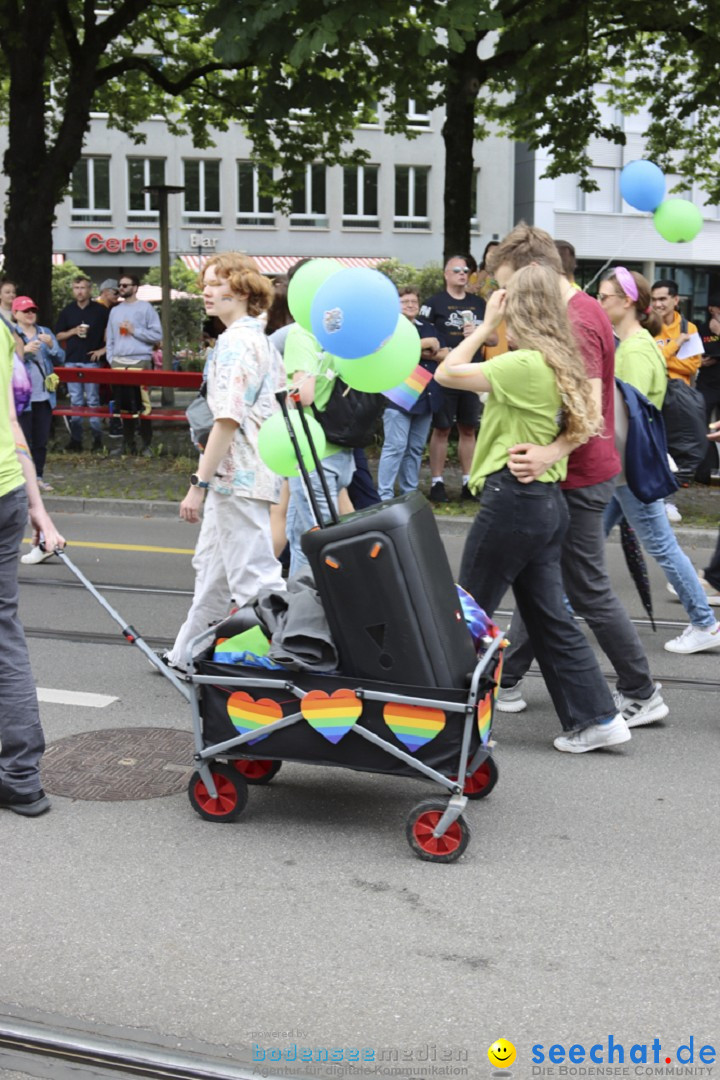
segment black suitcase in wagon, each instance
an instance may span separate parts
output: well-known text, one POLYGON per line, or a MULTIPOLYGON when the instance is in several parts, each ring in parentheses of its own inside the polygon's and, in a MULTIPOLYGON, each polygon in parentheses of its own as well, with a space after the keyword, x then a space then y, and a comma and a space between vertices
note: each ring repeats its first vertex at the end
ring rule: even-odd
POLYGON ((415 492, 353 514, 302 535, 301 545, 310 564, 334 640, 340 655, 340 668, 345 674, 393 683, 439 687, 463 687, 478 658, 462 614, 448 561, 429 502, 419 493, 415 492))

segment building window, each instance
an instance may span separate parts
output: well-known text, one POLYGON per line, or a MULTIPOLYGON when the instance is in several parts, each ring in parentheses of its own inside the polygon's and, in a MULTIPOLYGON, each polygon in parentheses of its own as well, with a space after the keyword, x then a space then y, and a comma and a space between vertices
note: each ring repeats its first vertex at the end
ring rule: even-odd
POLYGON ((619 171, 612 168, 590 168, 587 175, 598 184, 598 190, 591 192, 582 193, 584 205, 580 208, 587 212, 602 213, 619 213, 621 209, 621 198, 619 188, 619 171))
POLYGON ((408 99, 408 105, 407 116, 410 126, 417 128, 421 128, 426 130, 430 128, 431 118, 429 113, 419 111, 416 101, 413 99, 408 99))
POLYGON ((306 227, 327 228, 329 224, 326 212, 326 169, 324 165, 313 165, 306 166, 304 184, 302 188, 293 192, 291 206, 290 225, 296 227, 306 227))
POLYGON ((424 166, 395 166, 395 204, 394 227, 398 229, 430 229, 430 222, 428 216, 428 180, 430 169, 424 166))
POLYGON ((158 217, 158 197, 156 193, 144 192, 144 188, 150 185, 164 185, 165 169, 165 160, 161 158, 128 158, 127 162, 128 170, 128 222, 145 222, 158 217))
POLYGON ((72 199, 72 220, 76 222, 106 222, 111 220, 110 185, 110 157, 83 157, 78 161, 73 170, 71 185, 72 199))
POLYGON ((260 179, 272 180, 272 169, 265 166, 259 167, 248 161, 237 161, 238 199, 237 224, 261 226, 273 226, 275 222, 272 196, 260 195, 260 179))
POLYGON ((471 185, 471 206, 470 233, 477 234, 481 233, 478 203, 479 191, 479 179, 480 169, 473 169, 471 185))
POLYGON ((205 160, 187 159, 183 161, 184 169, 184 223, 192 225, 211 224, 221 224, 220 201, 220 160, 205 160))
POLYGON ((345 167, 343 171, 343 228, 379 228, 378 203, 378 178, 379 168, 376 164, 356 167, 345 167))

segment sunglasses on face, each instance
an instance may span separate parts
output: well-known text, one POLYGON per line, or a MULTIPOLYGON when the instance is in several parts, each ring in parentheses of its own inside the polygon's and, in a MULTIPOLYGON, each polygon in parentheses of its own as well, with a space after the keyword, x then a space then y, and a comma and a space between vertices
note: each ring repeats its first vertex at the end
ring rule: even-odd
POLYGON ((469 273, 469 267, 456 267, 451 269, 451 273, 461 274, 465 274, 469 273))

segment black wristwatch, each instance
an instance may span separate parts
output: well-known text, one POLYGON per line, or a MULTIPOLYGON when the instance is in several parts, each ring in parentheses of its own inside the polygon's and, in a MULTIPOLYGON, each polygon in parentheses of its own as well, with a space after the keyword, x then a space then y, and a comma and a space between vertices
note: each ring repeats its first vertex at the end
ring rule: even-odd
POLYGON ((197 474, 192 474, 190 478, 190 482, 192 486, 195 486, 201 489, 208 489, 210 485, 208 481, 201 480, 197 474))

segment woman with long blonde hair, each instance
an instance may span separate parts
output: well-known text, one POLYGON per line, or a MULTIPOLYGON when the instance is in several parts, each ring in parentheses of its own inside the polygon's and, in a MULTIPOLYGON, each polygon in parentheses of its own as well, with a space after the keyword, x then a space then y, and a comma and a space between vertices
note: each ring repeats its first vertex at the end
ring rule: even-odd
POLYGON ((467 536, 459 580, 491 616, 510 586, 565 733, 553 742, 558 750, 578 753, 626 742, 632 735, 619 712, 589 644, 570 615, 564 601, 560 558, 569 515, 559 486, 567 471, 567 458, 550 466, 538 479, 524 484, 508 470, 509 448, 520 443, 551 444, 562 431, 575 444, 585 442, 601 430, 602 423, 568 319, 559 284, 559 275, 553 270, 533 263, 515 272, 507 287, 490 296, 483 323, 448 355, 435 374, 441 385, 488 394, 470 476, 470 488, 481 495, 481 507, 467 536), (504 317, 513 350, 480 365, 469 362, 504 317))

